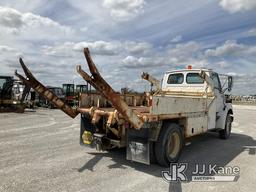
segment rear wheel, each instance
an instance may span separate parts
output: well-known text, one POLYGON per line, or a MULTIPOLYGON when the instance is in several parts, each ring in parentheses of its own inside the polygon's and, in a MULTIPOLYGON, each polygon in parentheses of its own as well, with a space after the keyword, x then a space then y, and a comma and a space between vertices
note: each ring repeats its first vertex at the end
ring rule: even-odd
POLYGON ((174 123, 167 123, 162 129, 160 133, 159 139, 155 144, 155 151, 156 159, 159 165, 163 166, 168 167, 170 163, 177 162, 178 159, 180 155, 182 147, 183 147, 183 137, 182 133, 181 128, 180 126, 174 123))
POLYGON ((230 137, 232 125, 232 118, 231 114, 227 114, 226 120, 225 129, 219 131, 219 137, 222 139, 228 139, 230 137))

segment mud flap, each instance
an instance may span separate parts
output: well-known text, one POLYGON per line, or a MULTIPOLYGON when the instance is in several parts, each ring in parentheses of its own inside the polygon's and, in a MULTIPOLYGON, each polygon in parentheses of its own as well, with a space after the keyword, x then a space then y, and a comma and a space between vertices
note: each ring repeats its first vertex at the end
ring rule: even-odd
POLYGON ((127 129, 127 142, 126 155, 126 159, 129 160, 146 164, 150 165, 150 153, 149 136, 149 129, 145 128, 143 128, 139 130, 131 129, 127 129))

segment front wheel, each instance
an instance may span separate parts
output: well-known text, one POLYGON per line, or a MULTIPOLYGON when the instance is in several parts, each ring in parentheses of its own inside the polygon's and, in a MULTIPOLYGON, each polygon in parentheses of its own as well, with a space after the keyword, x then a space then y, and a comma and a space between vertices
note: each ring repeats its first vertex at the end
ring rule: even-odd
POLYGON ((160 133, 159 139, 155 144, 155 151, 156 159, 159 165, 166 167, 167 167, 171 164, 169 163, 177 162, 181 152, 181 150, 183 146, 183 136, 182 131, 180 126, 174 123, 167 123, 162 129, 160 133))
POLYGON ((231 114, 227 114, 226 120, 225 129, 219 131, 219 137, 222 139, 227 139, 229 138, 231 134, 232 122, 232 118, 231 114))

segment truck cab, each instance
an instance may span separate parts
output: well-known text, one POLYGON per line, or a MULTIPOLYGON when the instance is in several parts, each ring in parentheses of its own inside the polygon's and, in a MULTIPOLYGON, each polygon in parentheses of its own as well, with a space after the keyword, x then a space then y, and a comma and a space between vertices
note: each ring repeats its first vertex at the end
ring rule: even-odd
MULTIPOLYGON (((201 106, 197 111, 203 111, 203 108, 207 111, 207 126, 206 130, 221 130, 225 128, 226 117, 228 113, 229 114, 233 115, 233 111, 231 101, 229 98, 229 95, 224 95, 227 90, 231 91, 232 85, 232 77, 225 75, 217 73, 210 69, 193 69, 190 67, 187 69, 175 70, 171 71, 167 71, 164 75, 163 79, 160 93, 170 97, 177 99, 182 98, 183 102, 188 101, 184 98, 191 98, 183 109, 187 110, 190 108, 196 111, 196 106, 192 106, 194 102, 191 102, 191 99, 197 99, 197 105, 199 100, 206 102, 200 103, 206 107, 205 108, 201 106), (223 80, 223 86, 221 83, 221 76, 223 80)), ((194 136, 192 135, 200 134, 202 130, 195 131, 195 127, 193 132, 193 134, 191 130, 187 130, 188 135, 194 136)), ((173 112, 169 110, 169 113, 173 113, 176 109, 173 112)), ((155 94, 156 96, 160 94, 155 94)))
MULTIPOLYGON (((184 69, 182 70, 175 70, 166 72, 164 75, 161 89, 163 90, 161 91, 172 92, 176 92, 177 94, 188 93, 200 94, 205 92, 207 87, 207 83, 200 76, 200 69, 194 69, 192 70, 184 69)), ((212 71, 208 70, 204 70, 207 75, 211 75, 209 74, 213 72, 212 71)), ((208 90, 206 91, 211 91, 209 90, 208 90)))

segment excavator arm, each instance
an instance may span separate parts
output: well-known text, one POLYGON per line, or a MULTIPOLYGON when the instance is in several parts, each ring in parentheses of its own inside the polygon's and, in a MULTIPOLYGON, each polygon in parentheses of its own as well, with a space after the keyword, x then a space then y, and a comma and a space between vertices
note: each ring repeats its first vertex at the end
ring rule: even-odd
POLYGON ((26 76, 26 78, 21 75, 16 71, 15 70, 15 75, 27 86, 32 87, 39 95, 43 97, 47 100, 51 102, 56 105, 56 107, 60 109, 68 115, 73 118, 74 118, 80 113, 75 109, 74 109, 69 106, 59 98, 53 93, 49 90, 41 83, 37 80, 26 66, 21 58, 20 57, 19 61, 21 65, 26 76))
POLYGON ((155 78, 149 74, 144 72, 143 72, 141 76, 142 78, 143 79, 148 81, 153 85, 155 86, 157 90, 160 90, 161 89, 161 85, 160 81, 155 78))
MULTIPOLYGON (((103 97, 107 99, 123 118, 131 124, 133 128, 138 129, 142 127, 144 123, 143 119, 136 114, 127 104, 120 96, 120 95, 116 93, 110 85, 103 79, 95 65, 92 59, 88 48, 84 48, 84 54, 88 64, 89 69, 91 73, 91 76, 86 73, 86 72, 82 70, 81 65, 77 65, 77 71, 83 78, 86 81, 94 87, 103 97)), ((20 63, 26 76, 26 78, 21 75, 16 71, 15 74, 21 81, 28 86, 33 88, 37 93, 49 101, 56 105, 56 107, 60 109, 68 115, 74 119, 80 112, 87 111, 79 108, 75 109, 72 108, 64 102, 37 80, 26 66, 20 57, 20 63)))

